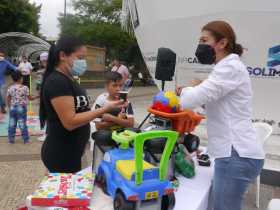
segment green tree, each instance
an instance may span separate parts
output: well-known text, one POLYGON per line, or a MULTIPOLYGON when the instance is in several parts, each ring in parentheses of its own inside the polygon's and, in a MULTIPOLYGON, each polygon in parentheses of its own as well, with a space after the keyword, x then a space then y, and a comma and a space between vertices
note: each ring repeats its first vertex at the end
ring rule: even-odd
POLYGON ((115 56, 119 57, 123 60, 129 61, 129 57, 126 52, 132 46, 136 45, 136 40, 134 36, 122 30, 120 22, 120 17, 122 4, 122 0, 74 0, 73 3, 76 14, 74 15, 67 15, 65 19, 62 13, 59 19, 61 28, 61 34, 73 35, 81 37, 86 43, 102 47, 106 47, 107 51, 107 55, 111 58, 115 56))
POLYGON ((84 18, 89 19, 95 22, 103 22, 115 24, 120 24, 120 17, 122 5, 122 0, 73 0, 73 4, 76 11, 78 11, 79 16, 86 17, 84 18))
POLYGON ((29 2, 29 0, 1 0, 0 3, 0 20, 1 22, 0 33, 9 32, 21 32, 32 33, 35 35, 39 35, 39 26, 40 26, 38 22, 40 10, 41 10, 41 5, 38 6, 29 2))

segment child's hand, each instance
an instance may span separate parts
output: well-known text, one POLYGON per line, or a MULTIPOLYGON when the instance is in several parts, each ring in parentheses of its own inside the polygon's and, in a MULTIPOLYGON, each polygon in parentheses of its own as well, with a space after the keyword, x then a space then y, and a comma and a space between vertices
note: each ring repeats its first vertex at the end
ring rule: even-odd
POLYGON ((104 122, 112 122, 112 120, 114 116, 110 115, 112 114, 105 113, 104 115, 103 113, 102 120, 104 122))
POLYGON ((117 116, 121 119, 127 119, 127 118, 126 114, 122 113, 121 113, 117 116))
POLYGON ((30 95, 29 94, 28 99, 33 101, 34 100, 40 98, 39 94, 38 96, 34 96, 30 95))

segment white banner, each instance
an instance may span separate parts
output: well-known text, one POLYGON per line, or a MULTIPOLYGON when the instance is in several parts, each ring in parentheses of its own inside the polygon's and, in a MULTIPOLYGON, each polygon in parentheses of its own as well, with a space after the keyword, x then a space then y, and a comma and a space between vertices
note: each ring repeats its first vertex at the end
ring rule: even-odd
POLYGON ((192 1, 180 0, 131 0, 130 8, 135 29, 135 33, 144 58, 152 76, 154 76, 156 63, 157 51, 159 47, 166 47, 172 49, 177 55, 176 75, 173 82, 167 82, 166 89, 174 90, 175 84, 180 85, 187 85, 191 79, 196 78, 203 79, 207 77, 211 67, 198 64, 194 55, 198 42, 202 26, 211 21, 216 20, 226 20, 234 29, 237 36, 237 42, 241 44, 246 49, 242 58, 251 76, 254 93, 253 104, 253 120, 266 121, 274 126, 274 133, 280 133, 280 111, 277 110, 280 106, 280 101, 278 97, 277 90, 280 86, 280 0, 269 0, 265 1, 255 0, 213 0, 209 1, 203 0, 192 1))

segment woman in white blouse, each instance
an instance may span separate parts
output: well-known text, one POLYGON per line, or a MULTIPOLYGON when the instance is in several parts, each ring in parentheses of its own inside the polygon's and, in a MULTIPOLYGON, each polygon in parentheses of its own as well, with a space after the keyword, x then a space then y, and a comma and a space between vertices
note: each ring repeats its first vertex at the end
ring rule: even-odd
POLYGON ((252 106, 252 92, 251 83, 247 69, 240 59, 242 52, 242 46, 236 43, 236 36, 231 26, 227 23, 223 21, 214 21, 205 25, 202 29, 199 44, 196 51, 196 55, 200 63, 209 65, 214 64, 213 70, 207 79, 191 89, 187 88, 179 87, 176 90, 180 98, 181 107, 190 109, 205 105, 207 118, 208 146, 208 150, 210 155, 215 158, 215 169, 213 186, 214 204, 214 210, 241 210, 242 206, 243 197, 250 183, 260 174, 264 161, 264 154, 261 143, 257 141, 256 134, 251 122, 252 106))

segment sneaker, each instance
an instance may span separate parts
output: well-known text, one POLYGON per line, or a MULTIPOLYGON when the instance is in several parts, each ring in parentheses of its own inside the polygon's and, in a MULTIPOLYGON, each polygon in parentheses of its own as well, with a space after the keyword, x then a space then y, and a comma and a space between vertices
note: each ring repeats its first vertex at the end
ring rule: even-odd
POLYGON ((24 144, 28 144, 32 143, 28 140, 24 141, 24 144))
POLYGON ((43 135, 39 137, 38 136, 37 140, 42 142, 45 141, 46 137, 46 135, 43 135))
POLYGON ((15 141, 8 141, 9 144, 15 144, 15 141))
POLYGON ((7 112, 5 108, 6 107, 1 107, 1 112, 4 114, 8 113, 7 112))

